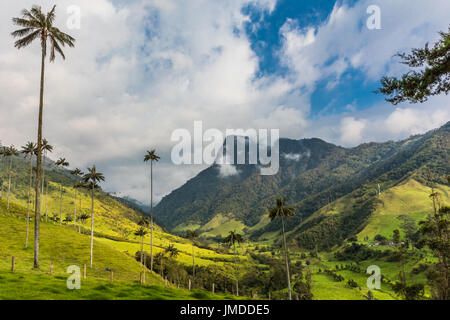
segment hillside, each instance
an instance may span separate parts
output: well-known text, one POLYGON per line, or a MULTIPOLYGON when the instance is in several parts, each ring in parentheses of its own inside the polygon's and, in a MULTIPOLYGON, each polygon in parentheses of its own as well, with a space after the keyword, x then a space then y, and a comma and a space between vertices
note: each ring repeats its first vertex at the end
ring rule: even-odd
POLYGON ((312 235, 320 228, 325 236, 319 245, 326 247, 338 244, 351 235, 355 235, 362 231, 376 208, 378 184, 382 192, 412 179, 424 185, 426 181, 426 168, 431 168, 434 182, 442 184, 450 169, 449 153, 450 147, 450 122, 439 129, 398 142, 369 143, 353 148, 342 148, 317 139, 290 140, 280 139, 280 172, 273 176, 260 176, 253 165, 236 165, 238 174, 224 177, 220 175, 220 166, 213 165, 164 198, 155 208, 155 214, 160 222, 170 230, 177 231, 196 229, 206 238, 217 238, 232 229, 244 232, 254 240, 272 240, 281 228, 277 222, 272 223, 265 217, 267 211, 273 204, 276 197, 283 196, 296 210, 296 214, 287 225, 291 240, 295 243, 308 246, 312 235), (346 208, 345 213, 327 217, 315 213, 331 204, 336 203, 343 197, 351 198, 352 203, 346 208))

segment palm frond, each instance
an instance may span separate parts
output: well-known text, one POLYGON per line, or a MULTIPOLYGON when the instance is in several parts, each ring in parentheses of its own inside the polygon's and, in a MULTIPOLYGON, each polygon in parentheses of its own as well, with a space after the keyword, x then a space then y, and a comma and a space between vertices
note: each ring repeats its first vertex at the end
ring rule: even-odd
POLYGON ((41 30, 36 30, 36 31, 23 38, 16 41, 15 43, 15 47, 19 49, 20 49, 27 46, 32 43, 35 39, 39 37, 41 33, 41 30))
POLYGON ((35 29, 36 28, 28 27, 26 28, 17 30, 11 33, 11 34, 14 38, 18 38, 26 36, 33 32, 35 29))

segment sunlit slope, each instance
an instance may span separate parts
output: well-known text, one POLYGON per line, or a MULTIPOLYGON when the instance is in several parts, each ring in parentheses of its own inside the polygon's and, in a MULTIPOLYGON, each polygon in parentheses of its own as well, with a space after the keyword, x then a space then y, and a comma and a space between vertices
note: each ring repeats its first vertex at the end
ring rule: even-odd
MULTIPOLYGON (((367 226, 358 234, 358 239, 362 240, 366 237, 372 240, 375 235, 379 234, 389 238, 392 237, 393 230, 398 229, 401 231, 402 220, 398 217, 405 215, 411 218, 416 222, 425 219, 428 214, 432 213, 433 209, 432 202, 429 196, 431 193, 431 188, 423 185, 412 179, 404 183, 382 192, 379 198, 379 202, 374 212, 368 220, 367 226)), ((441 202, 449 204, 450 187, 443 185, 436 185, 436 190, 441 194, 441 202)))
MULTIPOLYGON (((94 228, 97 239, 111 248, 115 248, 132 257, 140 248, 139 243, 141 239, 133 234, 139 227, 137 223, 143 214, 103 192, 96 192, 94 200, 94 228)), ((47 162, 45 176, 49 180, 48 193, 44 198, 42 206, 42 219, 52 224, 51 217, 60 217, 60 188, 63 187, 62 210, 63 221, 66 217, 75 218, 75 190, 73 187, 77 181, 64 170, 57 169, 47 162)), ((24 210, 17 210, 16 215, 25 219, 28 194, 28 178, 27 163, 23 159, 16 157, 13 162, 14 174, 10 197, 11 213, 16 204, 24 210)), ((166 249, 171 243, 181 252, 176 260, 187 265, 192 264, 192 242, 183 238, 165 232, 155 224, 153 241, 155 254, 166 249)), ((233 259, 231 254, 220 254, 211 249, 195 247, 194 251, 198 257, 197 261, 198 265, 208 265, 214 263, 232 263, 233 259)), ((90 193, 86 190, 81 190, 76 194, 77 200, 77 216, 84 213, 91 217, 91 200, 90 193)), ((81 227, 81 232, 90 233, 90 218, 81 227)), ((150 252, 150 229, 145 239, 145 251, 150 252)), ((67 224, 65 228, 74 230, 79 228, 79 222, 75 227, 73 222, 63 222, 67 224)), ((4 200, 6 206, 7 195, 5 185, 4 200)), ((54 223, 59 226, 59 222, 54 223)), ((32 199, 34 200, 34 191, 32 199)))

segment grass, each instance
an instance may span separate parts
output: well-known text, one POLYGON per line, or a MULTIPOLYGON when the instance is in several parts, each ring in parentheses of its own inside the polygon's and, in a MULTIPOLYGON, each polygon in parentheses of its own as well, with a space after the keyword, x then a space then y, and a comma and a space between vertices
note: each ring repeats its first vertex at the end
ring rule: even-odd
MULTIPOLYGON (((429 187, 423 185, 416 181, 411 179, 405 183, 394 187, 382 192, 379 198, 381 201, 376 210, 369 219, 367 226, 358 234, 359 241, 367 237, 372 240, 376 234, 380 234, 388 238, 391 238, 394 230, 397 229, 401 230, 402 219, 401 221, 398 216, 406 215, 416 222, 423 220, 432 212, 432 202, 429 197, 431 190, 429 187)), ((441 195, 443 203, 449 203, 450 187, 438 184, 437 190, 441 195)))

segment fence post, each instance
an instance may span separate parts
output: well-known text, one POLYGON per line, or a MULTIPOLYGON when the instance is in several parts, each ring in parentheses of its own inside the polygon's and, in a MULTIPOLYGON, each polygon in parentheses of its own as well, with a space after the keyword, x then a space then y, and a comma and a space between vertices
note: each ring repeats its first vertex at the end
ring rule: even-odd
POLYGON ((165 287, 167 287, 167 277, 165 277, 165 287))
POLYGON ((86 264, 84 264, 84 269, 83 276, 85 280, 86 278, 86 264))
POLYGON ((188 288, 190 292, 191 289, 191 279, 189 279, 188 284, 188 288))
POLYGON ((214 295, 215 291, 215 283, 212 283, 212 292, 214 295))
POLYGON ((11 271, 14 272, 15 268, 15 256, 12 256, 12 260, 11 271))
POLYGON ((53 275, 53 261, 51 261, 50 266, 50 275, 53 275))

